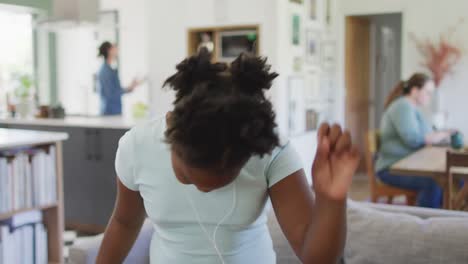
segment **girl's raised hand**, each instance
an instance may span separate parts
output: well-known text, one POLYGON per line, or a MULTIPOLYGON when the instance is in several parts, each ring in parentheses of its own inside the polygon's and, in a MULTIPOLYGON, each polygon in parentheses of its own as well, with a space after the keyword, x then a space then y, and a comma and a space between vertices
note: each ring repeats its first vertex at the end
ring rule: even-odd
POLYGON ((343 132, 341 127, 336 124, 330 127, 328 124, 322 124, 319 129, 318 134, 318 144, 316 156, 312 168, 313 186, 318 199, 322 199, 336 201, 341 201, 345 200, 352 181, 352 178, 356 171, 359 164, 360 157, 359 152, 356 147, 352 145, 350 134, 347 130, 343 132))

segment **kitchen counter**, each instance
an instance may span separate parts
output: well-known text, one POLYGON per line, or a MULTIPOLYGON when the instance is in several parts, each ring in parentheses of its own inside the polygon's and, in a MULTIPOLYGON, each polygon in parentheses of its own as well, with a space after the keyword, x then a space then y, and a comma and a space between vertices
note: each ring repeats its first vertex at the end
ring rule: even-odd
POLYGON ((20 118, 0 118, 0 125, 17 125, 40 126, 70 127, 94 128, 115 129, 123 129, 127 130, 131 128, 137 124, 145 120, 138 121, 118 116, 104 117, 77 117, 71 116, 64 119, 48 119, 30 118, 26 119, 20 118))
POLYGON ((24 130, 8 129, 0 129, 0 150, 17 147, 31 145, 41 145, 61 141, 68 139, 68 135, 66 133, 44 132, 24 130))

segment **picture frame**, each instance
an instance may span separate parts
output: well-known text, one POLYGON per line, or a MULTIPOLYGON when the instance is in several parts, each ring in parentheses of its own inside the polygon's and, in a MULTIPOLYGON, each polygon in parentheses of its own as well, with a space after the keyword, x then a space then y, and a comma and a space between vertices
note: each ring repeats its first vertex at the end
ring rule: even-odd
POLYGON ((310 65, 319 66, 320 60, 320 52, 321 46, 320 48, 321 43, 320 40, 321 36, 320 31, 316 30, 317 29, 308 28, 306 31, 305 42, 306 53, 305 51, 306 60, 310 65))
POLYGON ((288 109, 288 132, 289 136, 293 136, 301 134, 305 132, 306 122, 306 110, 304 96, 304 88, 305 82, 304 78, 300 75, 293 75, 288 78, 288 89, 287 93, 288 103, 287 101, 288 109))
POLYGON ((318 4, 319 4, 318 1, 320 0, 307 0, 309 1, 308 12, 309 19, 314 22, 318 22, 319 18, 319 14, 318 9, 319 11, 318 4))
POLYGON ((329 72, 333 72, 336 70, 336 66, 337 62, 336 59, 337 45, 336 41, 335 41, 331 39, 327 39, 329 40, 324 40, 321 45, 321 63, 320 63, 323 70, 329 72))
POLYGON ((314 109, 306 109, 305 120, 306 124, 305 125, 305 130, 306 132, 313 131, 317 130, 320 121, 320 117, 318 112, 314 109))
POLYGON ((291 3, 300 4, 302 5, 304 2, 304 0, 290 0, 291 3))
POLYGON ((304 62, 303 57, 300 57, 298 56, 293 58, 293 71, 296 73, 300 73, 302 72, 304 67, 303 68, 304 62))
POLYGON ((308 71, 305 75, 305 79, 304 98, 307 109, 312 107, 318 102, 322 100, 320 74, 316 71, 308 71))
POLYGON ((296 14, 293 14, 292 16, 291 31, 291 36, 292 44, 295 46, 299 46, 301 42, 301 19, 300 15, 296 14))

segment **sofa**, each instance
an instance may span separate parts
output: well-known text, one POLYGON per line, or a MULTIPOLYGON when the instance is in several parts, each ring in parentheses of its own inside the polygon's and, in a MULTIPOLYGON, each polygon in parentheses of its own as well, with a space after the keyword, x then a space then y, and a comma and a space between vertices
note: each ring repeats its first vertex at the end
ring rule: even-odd
MULTIPOLYGON (((348 203, 348 233, 346 246, 342 262, 348 264, 385 264, 404 263, 415 264, 446 263, 457 264, 468 263, 468 213, 442 210, 427 209, 414 207, 374 204, 350 201, 348 203)), ((83 264, 94 263, 103 235, 98 236, 78 238, 69 251, 69 263, 76 264, 83 264)), ((274 244, 274 248, 277 254, 277 264, 300 263, 292 251, 279 226, 273 213, 271 213, 268 224, 274 244)), ((144 225, 136 242, 124 263, 132 264, 149 263, 149 247, 153 229, 151 224, 148 220, 144 225)))

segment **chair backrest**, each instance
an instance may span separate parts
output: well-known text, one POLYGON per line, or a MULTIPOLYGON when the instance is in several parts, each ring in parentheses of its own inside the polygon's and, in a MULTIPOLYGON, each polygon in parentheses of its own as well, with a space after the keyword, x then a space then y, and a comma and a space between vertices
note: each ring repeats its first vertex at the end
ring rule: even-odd
MULTIPOLYGON (((468 174, 468 153, 466 152, 448 150, 446 156, 446 172, 449 180, 449 186, 448 193, 453 195, 454 182, 455 184, 453 174, 459 174, 464 175, 468 174)), ((458 193, 455 198, 456 199, 451 198, 451 195, 449 195, 448 204, 448 209, 458 209, 461 205, 461 201, 465 198, 462 192, 458 193)))
POLYGON ((367 173, 369 180, 371 192, 375 190, 377 184, 374 165, 376 156, 378 152, 380 145, 380 135, 379 131, 375 130, 367 131, 365 143, 366 141, 366 149, 365 154, 367 173))
POLYGON ((452 167, 464 167, 468 168, 468 152, 464 152, 448 150, 447 153, 446 158, 447 156, 446 163, 446 167, 448 173, 452 167))

